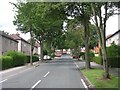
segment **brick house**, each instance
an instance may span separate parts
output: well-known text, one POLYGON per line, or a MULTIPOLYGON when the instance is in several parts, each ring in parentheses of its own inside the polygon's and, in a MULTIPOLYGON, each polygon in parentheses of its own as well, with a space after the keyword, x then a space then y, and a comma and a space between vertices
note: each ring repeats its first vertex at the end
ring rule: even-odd
MULTIPOLYGON (((31 45, 30 42, 25 40, 26 39, 21 38, 19 33, 15 34, 11 34, 10 36, 14 39, 18 41, 18 51, 21 52, 25 53, 26 55, 30 55, 30 49, 31 45)), ((36 45, 34 45, 34 49, 33 54, 38 54, 38 46, 36 45)))
POLYGON ((17 51, 18 49, 18 41, 17 41, 12 38, 7 34, 3 31, 0 31, 0 55, 2 55, 6 53, 8 51, 12 50, 13 51, 17 51))

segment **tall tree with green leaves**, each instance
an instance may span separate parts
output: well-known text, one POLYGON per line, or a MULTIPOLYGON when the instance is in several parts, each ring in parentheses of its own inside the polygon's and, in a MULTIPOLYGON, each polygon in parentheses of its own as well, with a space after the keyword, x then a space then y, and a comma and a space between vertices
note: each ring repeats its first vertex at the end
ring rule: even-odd
POLYGON ((61 29, 62 31, 62 26, 64 19, 65 13, 64 15, 64 10, 62 4, 63 3, 52 3, 48 2, 50 3, 42 3, 38 4, 37 14, 36 17, 36 21, 35 28, 36 32, 34 33, 36 33, 36 37, 39 41, 41 46, 41 60, 43 60, 43 49, 42 51, 43 42, 46 41, 48 42, 50 39, 50 45, 52 46, 53 41, 54 39, 52 38, 56 38, 56 36, 60 35, 61 29), (42 15, 41 13, 42 11, 42 15))
POLYGON ((35 6, 34 8, 35 4, 36 3, 29 3, 19 2, 16 4, 12 3, 15 7, 17 10, 16 11, 15 20, 13 21, 14 25, 15 25, 19 28, 16 29, 24 33, 28 33, 29 31, 30 35, 30 39, 31 37, 30 42, 31 46, 30 51, 30 62, 32 66, 32 59, 33 51, 34 47, 33 46, 34 42, 33 44, 34 40, 33 42, 34 38, 33 40, 34 34, 34 21, 35 15, 34 17, 35 10, 35 6))
POLYGON ((104 72, 105 70, 104 74, 104 78, 106 79, 110 78, 109 71, 108 63, 107 59, 106 44, 106 23, 109 17, 113 15, 115 10, 116 10, 116 6, 118 3, 119 2, 114 3, 116 2, 103 2, 99 3, 101 2, 97 3, 98 2, 94 3, 91 3, 91 7, 93 14, 94 18, 94 22, 96 26, 98 35, 99 35, 99 40, 102 52, 103 63, 104 67, 104 72), (104 15, 102 15, 103 11, 102 13, 103 10, 101 9, 104 8, 104 15))
POLYGON ((90 8, 90 4, 88 3, 80 2, 82 3, 68 3, 66 6, 66 11, 67 15, 73 17, 77 18, 78 21, 79 19, 80 25, 81 23, 84 27, 84 33, 85 47, 85 55, 86 65, 86 69, 90 69, 91 68, 90 64, 89 55, 89 33, 90 35, 89 27, 89 23, 91 22, 89 22, 91 14, 90 8))

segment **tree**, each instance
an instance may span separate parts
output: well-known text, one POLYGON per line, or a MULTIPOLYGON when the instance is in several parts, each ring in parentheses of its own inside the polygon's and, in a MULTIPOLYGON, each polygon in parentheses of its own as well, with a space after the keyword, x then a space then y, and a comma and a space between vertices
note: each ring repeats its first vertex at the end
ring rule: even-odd
POLYGON ((53 43, 55 37, 56 39, 56 36, 58 36, 62 33, 60 33, 62 29, 62 26, 64 18, 64 10, 62 4, 63 3, 41 3, 43 4, 38 4, 38 6, 36 18, 36 22, 35 26, 36 32, 36 37, 39 41, 41 46, 41 60, 43 60, 43 52, 42 54, 43 50, 42 51, 43 42, 45 41, 49 42, 50 39, 50 46, 54 46, 52 45, 53 43), (41 13, 42 11, 42 15, 41 13))
POLYGON ((35 12, 35 6, 34 8, 35 4, 36 3, 27 3, 19 2, 16 4, 12 3, 15 7, 16 8, 17 8, 16 12, 17 14, 15 16, 15 20, 13 21, 14 25, 15 25, 19 28, 16 29, 24 33, 28 33, 29 31, 30 35, 30 39, 31 37, 30 42, 31 46, 30 51, 30 62, 32 66, 32 60, 33 51, 34 47, 33 46, 34 42, 33 44, 34 40, 33 42, 34 38, 33 40, 34 34, 34 27, 33 29, 34 25, 33 22, 34 24, 34 17, 35 19, 34 12, 35 14, 34 10, 35 12))
POLYGON ((98 40, 99 42, 98 37, 98 35, 96 30, 96 26, 94 25, 90 25, 90 32, 89 43, 89 47, 90 49, 94 49, 95 46, 98 46, 98 40))
POLYGON ((104 71, 104 77, 105 79, 110 78, 109 73, 108 63, 107 59, 106 46, 106 36, 105 38, 106 34, 105 31, 106 33, 106 22, 111 15, 113 15, 116 4, 117 3, 109 2, 103 2, 101 3, 91 3, 91 6, 95 22, 96 28, 97 28, 97 32, 99 36, 99 40, 102 52, 102 55, 104 68, 105 73, 104 71), (104 16, 102 16, 102 9, 100 8, 104 7, 105 13, 104 11, 104 16))
POLYGON ((82 46, 83 42, 83 35, 84 33, 83 28, 79 23, 79 21, 78 21, 74 19, 75 20, 69 20, 68 22, 66 36, 66 45, 69 47, 67 48, 74 49, 77 51, 80 51, 80 46, 82 46))
MULTIPOLYGON (((17 25, 19 30, 23 32, 30 32, 31 38, 31 52, 34 51, 33 50, 32 45, 33 45, 32 41, 33 43, 33 38, 37 38, 36 39, 39 43, 41 47, 41 57, 40 55, 42 62, 43 60, 43 42, 47 40, 49 38, 50 38, 54 37, 56 33, 58 33, 61 29, 63 23, 64 13, 64 9, 62 3, 45 3, 29 2, 19 2, 18 4, 14 4, 15 6, 18 10, 16 16, 16 20, 15 18, 14 24, 17 25)), ((32 56, 32 52, 31 54, 31 58, 32 56)), ((32 65, 32 61, 31 59, 31 63, 32 65)))
POLYGON ((90 35, 89 27, 89 23, 91 22, 89 22, 91 14, 90 5, 89 3, 85 3, 81 2, 83 3, 71 3, 73 4, 69 3, 68 3, 66 7, 66 11, 67 15, 73 17, 78 18, 76 19, 80 21, 80 22, 84 27, 84 33, 85 47, 85 55, 86 65, 86 69, 90 69, 92 67, 90 67, 89 52, 89 33, 90 35))

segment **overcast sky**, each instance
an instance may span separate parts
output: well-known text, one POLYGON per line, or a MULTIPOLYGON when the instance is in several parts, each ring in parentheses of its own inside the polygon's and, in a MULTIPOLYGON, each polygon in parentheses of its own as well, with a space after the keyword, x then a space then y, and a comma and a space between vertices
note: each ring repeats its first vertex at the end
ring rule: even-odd
MULTIPOLYGON (((13 11, 13 7, 15 7, 8 2, 12 2, 16 3, 18 1, 16 0, 2 0, 2 2, 0 4, 0 13, 1 11, 0 16, 0 30, 3 30, 10 33, 10 34, 17 33, 18 31, 16 31, 16 26, 13 25, 13 22, 15 13, 13 11)), ((114 16, 113 16, 108 19, 106 28, 107 30, 106 31, 106 35, 107 35, 115 33, 118 29, 118 16, 116 15, 114 16)), ((21 34, 19 31, 20 34, 21 36, 22 37, 27 40, 28 38, 29 40, 29 34, 25 35, 26 34, 21 34)))

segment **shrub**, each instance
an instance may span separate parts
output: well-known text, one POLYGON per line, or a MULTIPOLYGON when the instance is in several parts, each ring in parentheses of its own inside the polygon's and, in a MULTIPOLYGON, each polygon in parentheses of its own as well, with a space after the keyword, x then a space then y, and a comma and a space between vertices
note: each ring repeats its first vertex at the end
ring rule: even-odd
POLYGON ((80 52, 80 57, 85 55, 85 53, 84 52, 80 52))
POLYGON ((90 61, 93 61, 93 57, 95 57, 94 53, 91 51, 89 53, 90 61))
POLYGON ((47 55, 48 54, 47 50, 43 50, 43 55, 47 55))
POLYGON ((107 47, 107 53, 108 65, 111 67, 116 67, 117 68, 118 67, 119 69, 120 65, 119 62, 120 64, 120 46, 114 44, 114 43, 109 47, 107 47))
POLYGON ((120 46, 113 44, 109 47, 107 47, 107 57, 116 56, 120 56, 120 46))
POLYGON ((120 68, 120 56, 114 56, 106 58, 108 59, 108 64, 110 67, 119 68, 120 68))
POLYGON ((26 55, 23 54, 23 53, 15 51, 9 51, 4 55, 11 56, 13 59, 13 65, 14 67, 24 65, 26 60, 26 55))
POLYGON ((7 69, 13 67, 13 58, 10 56, 0 56, 0 66, 2 70, 5 69, 7 69))
POLYGON ((32 56, 33 62, 39 61, 39 58, 37 56, 34 55, 32 56))
MULTIPOLYGON (((34 62, 39 61, 39 57, 38 57, 34 55, 32 57, 32 61, 34 62)), ((27 57, 26 62, 29 63, 30 63, 30 56, 29 55, 25 56, 27 57)))
POLYGON ((50 56, 52 57, 50 58, 52 58, 56 57, 55 56, 54 52, 53 54, 52 52, 50 56))
POLYGON ((98 64, 99 64, 103 65, 102 58, 103 57, 99 56, 97 57, 93 57, 93 61, 97 63, 98 64))

